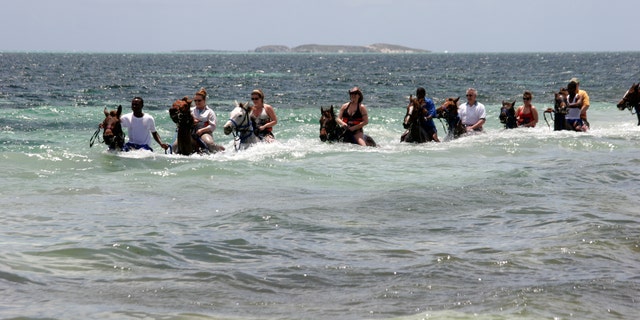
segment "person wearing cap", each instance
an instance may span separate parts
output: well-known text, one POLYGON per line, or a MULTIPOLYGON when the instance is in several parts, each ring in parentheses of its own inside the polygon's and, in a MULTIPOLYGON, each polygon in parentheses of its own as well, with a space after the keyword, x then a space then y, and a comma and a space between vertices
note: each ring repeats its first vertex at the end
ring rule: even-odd
POLYGON ((458 107, 458 111, 461 121, 467 132, 481 131, 483 130, 483 126, 486 120, 486 115, 485 106, 481 103, 477 102, 477 90, 473 88, 468 88, 466 94, 467 102, 462 104, 458 107))
POLYGON ((255 133, 262 141, 269 142, 275 141, 275 137, 273 133, 273 128, 278 122, 273 106, 264 103, 264 92, 260 89, 256 89, 251 92, 251 98, 253 105, 250 117, 255 126, 255 133))
POLYGON ((578 95, 580 95, 582 99, 582 106, 580 114, 580 118, 582 119, 583 123, 586 127, 590 127, 590 125, 588 121, 587 120, 587 111, 590 107, 590 103, 588 94, 585 90, 581 90, 580 87, 580 83, 579 79, 574 77, 570 80, 570 84, 573 81, 576 85, 578 95))
POLYGON ((566 89, 568 90, 567 105, 568 111, 565 117, 567 125, 572 129, 576 131, 586 131, 587 129, 582 120, 580 116, 583 103, 583 97, 578 94, 577 85, 575 81, 571 81, 566 89))
POLYGON ((155 127, 155 120, 151 115, 143 113, 142 111, 144 104, 142 97, 134 97, 131 104, 132 113, 127 113, 120 118, 121 126, 128 128, 128 142, 124 145, 123 150, 126 151, 141 149, 152 151, 154 150, 150 146, 152 136, 157 143, 165 150, 169 148, 169 144, 163 143, 155 127))
POLYGON ((365 140, 363 128, 368 124, 368 114, 366 106, 362 103, 363 99, 363 95, 361 91, 358 87, 354 87, 349 90, 350 101, 342 105, 337 119, 336 120, 339 125, 347 129, 347 133, 345 136, 345 141, 349 141, 363 146, 367 145, 365 140))

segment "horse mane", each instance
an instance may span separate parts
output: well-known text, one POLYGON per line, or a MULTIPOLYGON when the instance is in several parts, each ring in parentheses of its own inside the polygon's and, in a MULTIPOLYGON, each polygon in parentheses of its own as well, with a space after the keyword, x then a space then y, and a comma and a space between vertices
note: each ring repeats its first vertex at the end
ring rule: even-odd
POLYGON ((174 101, 172 105, 169 110, 170 116, 173 122, 177 124, 179 127, 184 126, 193 126, 194 122, 190 109, 191 109, 192 100, 186 96, 181 99, 174 101))
POLYGON ((243 109, 248 113, 252 111, 253 109, 253 105, 248 102, 242 103, 243 102, 234 101, 235 106, 243 109))

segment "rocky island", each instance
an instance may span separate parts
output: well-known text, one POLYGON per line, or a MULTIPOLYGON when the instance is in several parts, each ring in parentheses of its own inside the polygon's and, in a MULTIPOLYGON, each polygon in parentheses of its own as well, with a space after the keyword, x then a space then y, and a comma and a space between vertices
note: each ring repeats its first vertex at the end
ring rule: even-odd
POLYGON ((255 49, 254 52, 265 53, 427 53, 431 51, 421 49, 417 49, 396 45, 379 43, 366 46, 333 45, 306 44, 290 48, 286 46, 278 45, 272 45, 262 46, 255 49))

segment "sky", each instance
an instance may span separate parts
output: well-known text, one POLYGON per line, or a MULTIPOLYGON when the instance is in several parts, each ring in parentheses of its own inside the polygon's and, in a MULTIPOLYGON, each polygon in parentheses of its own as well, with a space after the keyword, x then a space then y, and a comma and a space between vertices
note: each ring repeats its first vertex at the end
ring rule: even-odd
POLYGON ((0 51, 93 52, 170 52, 180 50, 212 50, 251 51, 263 45, 281 45, 293 47, 305 44, 349 45, 365 45, 385 43, 438 52, 573 52, 640 51, 640 23, 636 0, 410 0, 90 0, 0 0, 0 51))

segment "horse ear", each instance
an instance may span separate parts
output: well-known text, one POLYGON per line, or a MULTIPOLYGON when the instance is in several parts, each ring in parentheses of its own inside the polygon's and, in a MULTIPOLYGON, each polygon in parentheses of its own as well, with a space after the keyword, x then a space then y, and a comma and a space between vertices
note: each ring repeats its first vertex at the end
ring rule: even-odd
POLYGON ((456 106, 458 102, 460 98, 461 97, 458 97, 452 100, 456 103, 456 106))
POLYGON ((108 117, 109 115, 109 113, 106 107, 105 107, 103 112, 104 112, 105 117, 108 117))
POLYGON ((332 104, 329 110, 331 111, 332 114, 334 111, 334 107, 332 104))
POLYGON ((324 109, 321 105, 321 113, 324 113, 324 109))
POLYGON ((513 107, 515 106, 516 100, 514 100, 511 104, 512 108, 513 107))
POLYGON ((117 113, 116 114, 118 118, 120 118, 122 111, 122 105, 119 105, 117 109, 117 113))

